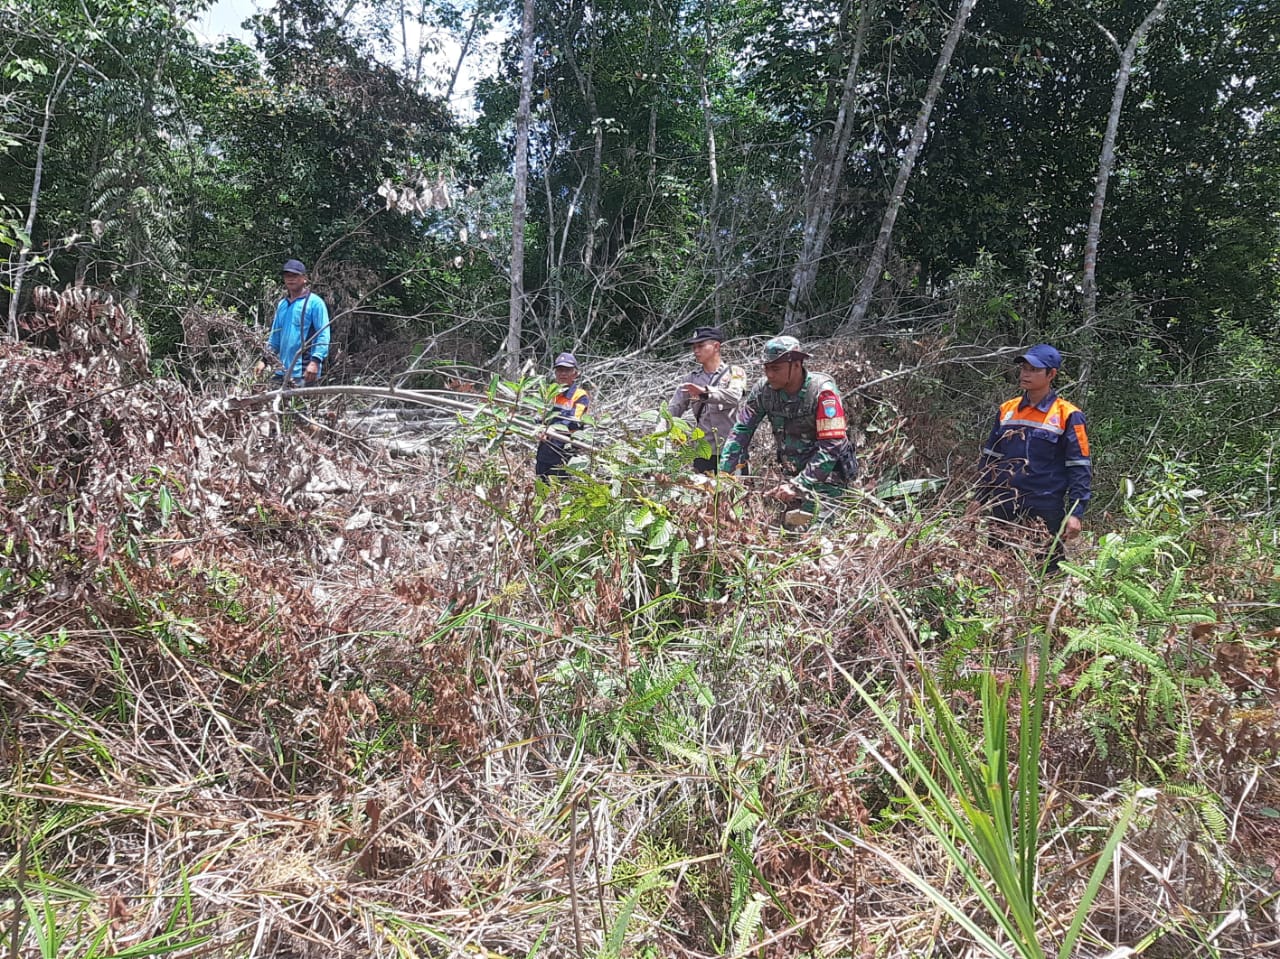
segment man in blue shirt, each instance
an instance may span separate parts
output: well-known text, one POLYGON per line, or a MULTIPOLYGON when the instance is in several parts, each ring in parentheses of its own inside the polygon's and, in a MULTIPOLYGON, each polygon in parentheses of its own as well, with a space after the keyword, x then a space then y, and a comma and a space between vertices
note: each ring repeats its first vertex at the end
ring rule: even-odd
POLYGON ((287 294, 277 305, 267 347, 255 370, 260 375, 269 363, 277 365, 272 379, 285 386, 312 385, 319 381, 323 363, 328 355, 330 343, 330 319, 325 301, 310 290, 305 264, 296 259, 290 259, 282 266, 282 278, 287 294))
POLYGON ((1034 527, 1044 526, 1053 538, 1047 568, 1055 569, 1061 557, 1061 541, 1074 539, 1081 532, 1082 518, 1091 495, 1091 464, 1085 417, 1082 410, 1058 396, 1053 386, 1062 363, 1061 353, 1051 345, 1041 344, 1024 351, 1016 360, 1022 394, 1003 403, 980 456, 977 498, 998 519, 1034 527))

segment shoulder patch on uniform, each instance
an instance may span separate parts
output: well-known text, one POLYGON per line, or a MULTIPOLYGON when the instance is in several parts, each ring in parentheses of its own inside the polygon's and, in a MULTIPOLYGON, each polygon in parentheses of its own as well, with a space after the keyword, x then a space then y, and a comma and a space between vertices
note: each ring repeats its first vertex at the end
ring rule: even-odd
POLYGON ((845 437, 847 426, 839 396, 833 390, 827 389, 821 392, 818 398, 815 423, 818 440, 840 439, 845 437))

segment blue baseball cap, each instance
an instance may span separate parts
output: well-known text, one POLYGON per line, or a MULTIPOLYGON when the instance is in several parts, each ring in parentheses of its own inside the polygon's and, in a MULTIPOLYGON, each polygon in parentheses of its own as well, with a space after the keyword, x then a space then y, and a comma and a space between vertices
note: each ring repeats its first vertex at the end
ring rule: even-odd
POLYGON ((307 271, 306 267, 299 259, 289 259, 283 265, 281 269, 281 273, 291 273, 301 275, 306 275, 307 271))
POLYGON ((572 352, 563 352, 556 356, 553 365, 556 368, 569 368, 578 369, 578 364, 576 358, 572 352))
POLYGON ((1059 351, 1049 344, 1038 344, 1028 349, 1017 357, 1018 362, 1024 361, 1034 367, 1046 369, 1060 369, 1062 364, 1062 357, 1059 351))

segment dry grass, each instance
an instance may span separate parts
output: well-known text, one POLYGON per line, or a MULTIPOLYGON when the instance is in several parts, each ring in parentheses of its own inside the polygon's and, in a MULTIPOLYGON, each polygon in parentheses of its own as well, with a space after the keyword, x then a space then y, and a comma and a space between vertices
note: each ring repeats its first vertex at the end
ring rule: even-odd
MULTIPOLYGON (((228 410, 160 380, 128 380, 129 364, 79 371, 77 355, 1 347, 6 592, 0 630, 37 648, 0 657, 0 936, 22 956, 40 954, 26 902, 50 905, 67 955, 158 954, 157 937, 174 929, 177 954, 235 956, 972 956, 977 948, 860 843, 886 851, 964 902, 965 893, 857 737, 888 745, 861 708, 846 677, 880 689, 909 726, 903 691, 918 682, 918 668, 948 670, 962 704, 967 674, 1016 663, 1030 623, 1046 623, 1051 605, 1011 553, 996 550, 941 497, 926 510, 865 504, 832 528, 800 538, 771 530, 755 497, 717 503, 664 474, 617 471, 612 504, 657 503, 689 546, 676 577, 648 564, 645 546, 620 534, 608 503, 593 507, 594 527, 565 519, 581 503, 537 492, 522 442, 444 442, 435 456, 391 460, 380 446, 258 408, 228 410), (947 649, 945 616, 983 621, 982 641, 963 654, 947 649)), ((1249 646, 1255 660, 1203 658, 1208 671, 1244 673, 1240 688, 1199 687, 1193 761, 1130 835, 1090 925, 1098 945, 1144 945, 1148 956, 1259 956, 1277 948, 1277 789, 1275 740, 1264 736, 1280 686, 1255 614, 1239 608, 1220 639, 1249 646), (1246 700, 1259 711, 1244 743, 1234 719, 1246 700), (1217 804, 1228 826, 1216 833, 1203 810, 1217 804)), ((1152 771, 1107 769, 1076 733, 1047 747, 1043 892, 1051 916, 1075 901, 1128 776, 1152 771)), ((870 398, 890 428, 866 458, 876 474, 917 475, 952 454, 907 390, 891 383, 870 398)), ((600 410, 625 422, 663 398, 677 366, 639 365, 599 373, 600 410)), ((1081 729, 1088 709, 1060 687, 1049 729, 1081 729)), ((874 371, 861 353, 839 346, 828 361, 847 383, 874 371)), ((604 453, 590 469, 613 470, 604 453)))

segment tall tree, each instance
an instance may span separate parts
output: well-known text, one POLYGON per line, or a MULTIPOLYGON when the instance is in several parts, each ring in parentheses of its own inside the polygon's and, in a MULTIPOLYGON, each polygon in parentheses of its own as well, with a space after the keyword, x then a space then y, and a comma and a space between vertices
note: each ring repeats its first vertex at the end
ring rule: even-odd
POLYGON ((842 328, 847 331, 861 330, 876 286, 882 273, 893 229, 917 157, 927 134, 930 116, 940 91, 950 62, 976 0, 962 0, 947 35, 913 128, 911 137, 901 159, 897 175, 865 273, 859 286, 849 315, 842 328))
POLYGON ((875 0, 860 0, 856 27, 835 117, 827 141, 817 140, 804 211, 804 224, 801 248, 795 268, 784 314, 784 330, 803 335, 807 319, 805 311, 814 286, 834 213, 837 189, 846 161, 854 126, 858 73, 875 0))
POLYGON ((1107 123, 1102 145, 1085 243, 1082 287, 1085 328, 1091 328, 1096 317, 1097 292, 1096 277, 1096 264, 1101 226, 1108 185, 1115 159, 1115 146, 1122 108, 1137 50, 1148 32, 1163 15, 1170 0, 1158 0, 1131 35, 1123 50, 1114 36, 1099 23, 1099 29, 1103 31, 1119 56, 1119 60, 1107 123))
POLYGON ((720 206, 720 176, 714 114, 709 89, 708 74, 716 47, 711 10, 712 0, 704 0, 703 11, 704 51, 699 63, 699 101, 702 109, 705 132, 709 191, 707 204, 706 223, 712 251, 712 291, 714 324, 719 327, 723 326, 724 275, 723 252, 719 226, 720 206))
POLYGON ((31 241, 38 213, 44 174, 45 159, 50 130, 61 97, 74 69, 73 64, 60 63, 55 67, 52 84, 45 96, 36 144, 31 188, 21 235, 23 241, 16 245, 11 273, 6 332, 10 340, 18 337, 18 311, 22 298, 24 282, 31 260, 31 241))
POLYGON ((534 0, 524 0, 523 7, 521 37, 521 79, 519 104, 516 115, 515 180, 512 207, 512 243, 510 273, 510 293, 508 327, 504 348, 504 364, 508 373, 514 373, 519 367, 520 344, 525 306, 524 281, 524 235, 527 199, 529 136, 535 39, 534 26, 534 0))

